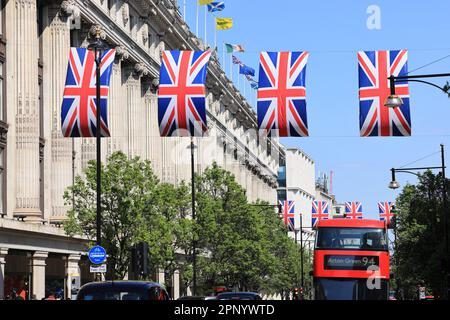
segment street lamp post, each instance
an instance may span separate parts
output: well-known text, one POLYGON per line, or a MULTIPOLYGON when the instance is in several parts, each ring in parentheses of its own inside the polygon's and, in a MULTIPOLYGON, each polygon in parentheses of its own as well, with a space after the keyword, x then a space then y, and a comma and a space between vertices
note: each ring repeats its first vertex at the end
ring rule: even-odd
POLYGON ((449 294, 448 291, 449 290, 450 258, 448 238, 448 206, 446 185, 445 166, 444 145, 442 144, 440 145, 441 157, 441 166, 426 167, 408 168, 391 168, 392 179, 388 186, 388 187, 392 189, 396 189, 400 187, 400 184, 396 181, 395 177, 395 173, 399 172, 403 173, 407 173, 419 176, 419 174, 413 171, 425 170, 429 170, 440 169, 442 173, 442 180, 443 214, 443 223, 445 247, 446 257, 445 286, 445 291, 444 293, 448 299, 449 294))
POLYGON ((301 271, 301 293, 299 299, 302 300, 303 300, 302 293, 303 295, 304 281, 304 265, 303 242, 303 237, 302 220, 302 216, 300 213, 300 227, 294 229, 295 237, 295 241, 297 245, 298 243, 298 241, 297 234, 300 233, 300 261, 301 267, 300 265, 301 271))
MULTIPOLYGON (((195 178, 194 155, 194 150, 196 147, 192 136, 189 148, 191 149, 191 189, 192 211, 192 219, 195 225, 196 220, 195 203, 195 178)), ((197 246, 196 242, 195 233, 193 233, 192 248, 192 255, 193 277, 193 295, 196 296, 197 292, 197 279, 196 256, 196 246, 197 246)))
POLYGON ((100 76, 102 57, 102 52, 110 48, 103 42, 100 36, 101 31, 98 28, 96 31, 96 37, 95 41, 88 45, 88 50, 93 50, 96 67, 96 181, 96 191, 97 195, 96 200, 97 201, 96 208, 96 241, 97 245, 101 246, 101 225, 102 221, 101 216, 101 105, 100 98, 101 100, 100 87, 100 76))
POLYGON ((419 79, 428 78, 449 77, 450 73, 444 73, 442 74, 435 74, 413 75, 395 76, 391 75, 388 79, 390 83, 390 95, 387 97, 384 105, 388 107, 393 108, 400 107, 403 103, 402 99, 396 94, 395 85, 396 82, 406 81, 423 83, 437 88, 445 93, 450 97, 450 87, 448 83, 445 86, 441 87, 433 83, 419 79))

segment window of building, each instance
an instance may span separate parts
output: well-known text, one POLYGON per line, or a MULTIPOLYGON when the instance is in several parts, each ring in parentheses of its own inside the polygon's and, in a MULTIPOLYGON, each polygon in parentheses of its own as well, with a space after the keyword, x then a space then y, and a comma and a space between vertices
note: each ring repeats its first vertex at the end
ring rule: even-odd
POLYGON ((281 189, 277 190, 277 195, 278 201, 286 201, 287 199, 287 193, 286 189, 281 189))

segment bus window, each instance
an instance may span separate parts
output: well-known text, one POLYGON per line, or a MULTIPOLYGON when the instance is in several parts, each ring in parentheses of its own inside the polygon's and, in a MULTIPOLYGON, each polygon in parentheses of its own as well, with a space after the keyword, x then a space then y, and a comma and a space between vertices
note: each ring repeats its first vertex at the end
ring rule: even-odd
POLYGON ((319 228, 316 249, 337 249, 360 250, 368 250, 387 251, 386 236, 385 230, 381 229, 367 228, 341 228, 326 227, 322 228, 319 228))

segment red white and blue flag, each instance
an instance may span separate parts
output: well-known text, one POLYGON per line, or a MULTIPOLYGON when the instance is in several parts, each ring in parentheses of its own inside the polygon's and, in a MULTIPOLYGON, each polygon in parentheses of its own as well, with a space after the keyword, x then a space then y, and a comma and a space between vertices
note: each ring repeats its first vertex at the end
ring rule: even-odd
MULTIPOLYGON (((97 112, 96 89, 96 66, 94 53, 86 48, 70 48, 69 58, 61 112, 61 118, 62 134, 66 137, 95 137, 97 123, 96 116, 97 112)), ((100 106, 101 128, 101 136, 106 137, 110 136, 107 120, 107 101, 111 72, 115 56, 115 50, 111 49, 103 52, 101 57, 100 80, 100 106)))
POLYGON ((289 231, 294 231, 295 227, 295 202, 293 201, 279 201, 279 202, 282 207, 283 220, 285 225, 287 226, 289 231))
POLYGON ((389 225, 392 219, 393 216, 394 218, 394 212, 392 211, 394 203, 392 202, 378 202, 379 213, 379 217, 380 221, 386 221, 386 224, 389 225))
POLYGON ((285 137, 292 136, 301 137, 308 136, 308 131, 306 105, 306 100, 305 77, 308 52, 262 52, 260 55, 260 65, 258 89, 257 112, 259 129, 265 134, 269 136, 276 136, 285 137))
POLYGON ((349 219, 363 219, 362 204, 361 202, 346 202, 345 205, 345 210, 346 218, 349 219))
POLYGON ((390 94, 390 82, 388 79, 391 75, 396 76, 407 75, 407 50, 397 50, 393 51, 364 51, 358 52, 359 86, 360 114, 360 135, 365 137, 370 136, 411 136, 411 125, 409 101, 409 91, 407 81, 395 81, 395 93, 401 97, 403 101, 403 105, 396 108, 392 108, 384 106, 385 100, 390 94))
POLYGON ((315 226, 316 222, 317 222, 321 220, 325 220, 329 219, 329 209, 328 202, 324 201, 313 201, 312 204, 312 226, 315 226))
POLYGON ((158 116, 160 132, 160 136, 203 136, 207 130, 205 89, 205 85, 208 63, 211 55, 211 51, 163 51, 160 75, 160 81, 158 95, 158 116))

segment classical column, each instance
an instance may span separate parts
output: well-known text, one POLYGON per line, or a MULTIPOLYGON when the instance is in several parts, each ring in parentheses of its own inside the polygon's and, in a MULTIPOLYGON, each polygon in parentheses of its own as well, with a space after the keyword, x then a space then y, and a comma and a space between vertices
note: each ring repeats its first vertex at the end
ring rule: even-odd
POLYGON ((180 296, 180 274, 178 270, 175 270, 172 276, 172 291, 171 296, 173 300, 177 300, 180 296))
POLYGON ((146 159, 151 161, 154 172, 159 179, 163 179, 163 175, 162 168, 164 167, 163 162, 163 141, 167 138, 161 138, 159 129, 158 124, 157 101, 157 97, 156 92, 153 81, 151 86, 145 86, 147 89, 144 96, 146 115, 146 128, 147 150, 146 159))
POLYGON ((158 268, 156 274, 156 282, 161 283, 159 284, 164 284, 165 282, 165 274, 163 269, 158 268))
POLYGON ((6 256, 9 250, 6 248, 0 248, 0 300, 3 300, 4 298, 4 286, 5 276, 6 256))
POLYGON ((39 127, 40 118, 39 109, 38 60, 39 44, 37 34, 37 19, 36 0, 13 0, 8 3, 7 22, 13 30, 7 29, 12 32, 7 34, 8 42, 8 75, 11 85, 9 90, 11 98, 9 106, 14 109, 14 115, 9 118, 11 126, 10 132, 14 132, 9 138, 11 146, 15 145, 13 160, 8 171, 14 172, 15 186, 11 191, 14 195, 14 216, 24 217, 28 220, 39 220, 42 215, 40 208, 39 127))
POLYGON ((70 297, 71 299, 71 293, 73 286, 72 281, 76 282, 74 284, 80 279, 80 271, 79 262, 81 258, 81 254, 70 254, 72 255, 68 255, 66 262, 66 272, 65 272, 67 280, 66 297, 70 297))
POLYGON ((32 274, 32 295, 33 293, 38 301, 45 297, 45 278, 46 260, 48 256, 48 252, 40 251, 36 251, 33 255, 31 260, 32 274))
POLYGON ((126 105, 126 109, 123 114, 123 120, 127 125, 127 141, 125 147, 128 149, 123 151, 128 154, 129 157, 134 157, 138 155, 137 135, 142 134, 137 127, 139 117, 142 118, 142 114, 139 113, 139 107, 141 94, 140 81, 140 77, 135 71, 134 65, 131 64, 122 69, 126 90, 127 101, 126 105))
POLYGON ((122 87, 121 80, 121 64, 120 59, 116 59, 116 62, 113 64, 111 78, 109 94, 108 99, 108 122, 111 136, 108 140, 107 154, 109 155, 117 151, 121 150, 121 144, 120 138, 121 132, 119 132, 121 117, 121 109, 126 107, 121 104, 122 87))
POLYGON ((42 34, 44 74, 44 115, 45 122, 44 129, 44 136, 51 149, 46 153, 50 156, 44 157, 46 181, 50 181, 46 189, 46 207, 51 210, 50 220, 53 222, 60 222, 64 220, 68 207, 64 205, 64 201, 63 197, 65 189, 72 184, 72 139, 63 137, 61 130, 61 108, 68 60, 70 47, 70 32, 67 20, 68 16, 62 12, 61 6, 57 3, 43 7, 43 20, 44 26, 42 34))
POLYGON ((136 147, 136 155, 140 157, 141 159, 145 159, 147 154, 147 145, 146 130, 149 123, 147 117, 150 111, 156 112, 156 110, 147 110, 146 99, 146 95, 151 85, 149 77, 150 72, 143 62, 135 63, 134 70, 139 78, 139 96, 136 102, 136 111, 134 115, 135 121, 135 131, 134 131, 136 147))

